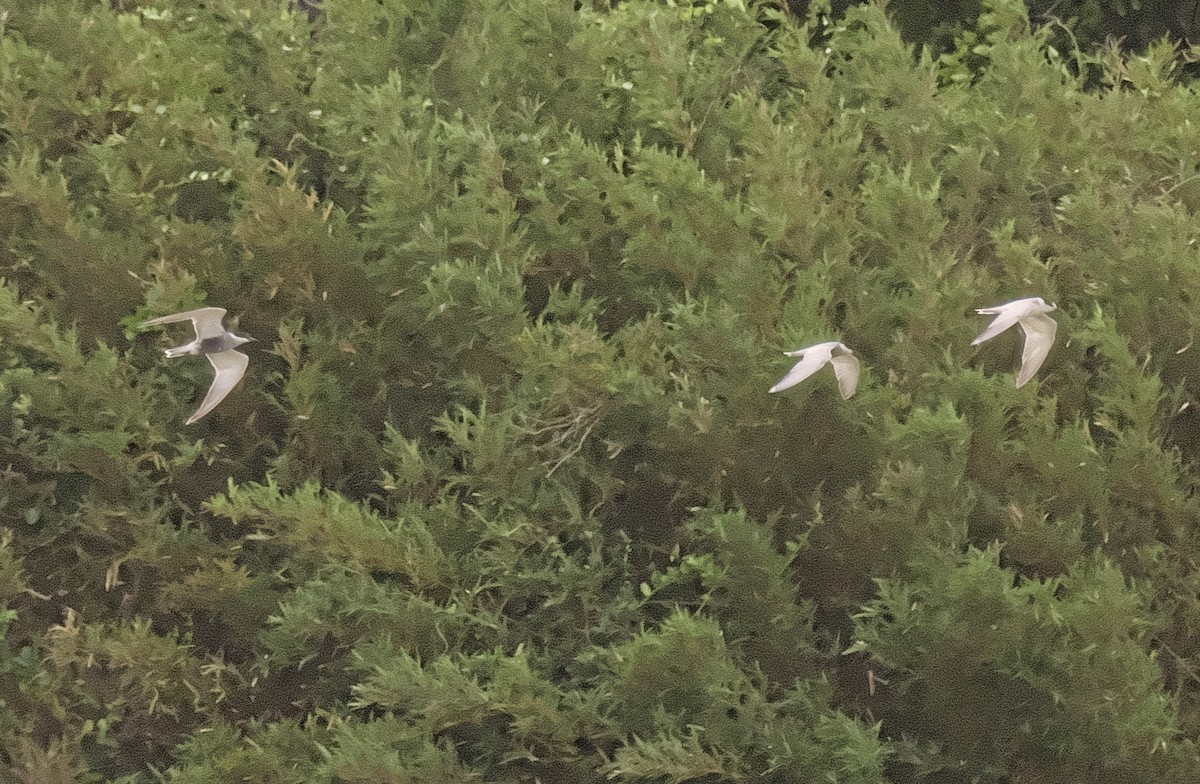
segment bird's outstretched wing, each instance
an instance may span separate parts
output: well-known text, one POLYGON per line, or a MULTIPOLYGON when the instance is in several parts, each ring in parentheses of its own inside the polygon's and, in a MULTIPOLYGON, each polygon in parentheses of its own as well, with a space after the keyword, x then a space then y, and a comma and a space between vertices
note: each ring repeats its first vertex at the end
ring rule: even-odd
POLYGON ((1057 321, 1044 314, 1034 314, 1022 318, 1019 322, 1025 337, 1020 371, 1016 379, 1016 386, 1020 387, 1032 379, 1045 360, 1055 340, 1057 329, 1057 321))
POLYGON ((803 357, 780 381, 770 388, 769 393, 774 393, 791 387, 799 383, 819 370, 830 360, 832 352, 832 346, 821 345, 802 350, 798 352, 786 352, 790 356, 796 356, 802 353, 803 357))
POLYGON ((222 321, 226 313, 225 308, 213 307, 207 307, 156 318, 142 322, 139 328, 143 328, 156 325, 186 321, 192 322, 198 338, 202 340, 223 335, 225 331, 222 321))
POLYGON ((843 399, 849 399, 856 391, 860 373, 860 363, 857 357, 850 353, 834 356, 830 360, 836 375, 840 392, 843 399))
POLYGON ((215 371, 214 379, 203 401, 197 411, 186 421, 189 425, 199 420, 216 407, 229 393, 243 377, 248 366, 249 356, 231 349, 226 351, 210 353, 207 356, 215 371))
POLYGON ((977 309, 977 313, 987 315, 997 315, 992 323, 974 340, 971 345, 978 345, 998 335, 1016 324, 1028 312, 1028 308, 1012 303, 1007 305, 990 308, 977 309))

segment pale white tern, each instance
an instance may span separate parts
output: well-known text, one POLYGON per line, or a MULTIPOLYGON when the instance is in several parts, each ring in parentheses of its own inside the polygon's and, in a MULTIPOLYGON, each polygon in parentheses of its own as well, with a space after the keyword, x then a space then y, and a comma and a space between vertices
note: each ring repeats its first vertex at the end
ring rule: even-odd
POLYGON ((795 351, 785 352, 786 356, 803 357, 784 377, 770 389, 769 394, 781 391, 797 384, 815 373, 827 364, 832 364, 838 383, 841 395, 845 400, 852 396, 856 390, 860 372, 860 364, 858 359, 848 347, 841 343, 835 341, 822 343, 795 351))
POLYGON ((978 345, 998 335, 1018 323, 1024 334, 1024 343, 1021 366, 1016 379, 1016 386, 1020 387, 1032 379, 1045 360, 1054 342, 1057 330, 1057 322, 1045 314, 1056 310, 1056 304, 1047 304, 1040 296, 1015 300, 995 307, 977 309, 976 313, 997 316, 994 320, 971 344, 978 345))

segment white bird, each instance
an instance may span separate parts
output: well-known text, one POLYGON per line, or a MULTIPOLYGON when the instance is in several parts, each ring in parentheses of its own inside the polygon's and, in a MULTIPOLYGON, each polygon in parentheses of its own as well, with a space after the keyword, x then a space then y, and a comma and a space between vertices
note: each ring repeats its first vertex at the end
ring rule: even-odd
POLYGON ((773 393, 792 387, 815 373, 827 364, 832 364, 842 398, 847 399, 853 395, 856 389, 860 373, 860 364, 858 359, 848 347, 841 343, 836 341, 822 343, 795 351, 785 352, 786 356, 803 357, 785 376, 770 389, 768 393, 773 393))
POLYGON ((992 338, 1016 324, 1020 326, 1024 334, 1024 342, 1021 367, 1016 379, 1016 387, 1020 387, 1032 379, 1046 358, 1054 342, 1057 330, 1057 322, 1045 314, 1056 310, 1056 304, 1048 304, 1040 297, 1020 299, 994 307, 977 309, 976 313, 997 316, 994 320, 970 345, 978 345, 992 338))
POLYGON ((248 356, 236 350, 236 347, 255 339, 238 335, 225 329, 222 323, 226 310, 218 307, 206 307, 149 320, 142 323, 139 328, 191 320, 197 339, 182 346, 166 349, 164 353, 167 358, 204 354, 215 370, 214 379, 201 405, 185 423, 190 425, 205 416, 222 401, 244 376, 249 362, 248 356))

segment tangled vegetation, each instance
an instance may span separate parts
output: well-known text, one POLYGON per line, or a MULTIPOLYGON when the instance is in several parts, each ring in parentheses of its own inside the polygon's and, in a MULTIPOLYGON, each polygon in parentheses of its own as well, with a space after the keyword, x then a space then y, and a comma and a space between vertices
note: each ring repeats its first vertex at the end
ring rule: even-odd
POLYGON ((575 4, 532 0, 326 0, 312 15, 277 0, 9 0, 0 19, 0 492, 0 763, 5 781, 317 784, 384 782, 840 782, 1194 782, 1200 767, 1200 346, 1200 94, 1176 77, 1177 51, 1165 42, 1135 54, 1056 50, 1016 0, 994 0, 940 57, 912 51, 878 4, 798 17, 766 0, 632 0, 575 4), (142 320, 203 305, 224 306, 256 342, 245 383, 196 426, 183 426, 212 374, 202 359, 162 361, 187 330, 137 331, 142 320), (1035 382, 1015 388, 1019 334, 969 345, 986 323, 973 309, 1028 295, 1058 302, 1059 339, 1035 382), (772 396, 765 392, 792 364, 781 352, 828 339, 851 345, 864 366, 857 395, 843 402, 829 373, 772 396))

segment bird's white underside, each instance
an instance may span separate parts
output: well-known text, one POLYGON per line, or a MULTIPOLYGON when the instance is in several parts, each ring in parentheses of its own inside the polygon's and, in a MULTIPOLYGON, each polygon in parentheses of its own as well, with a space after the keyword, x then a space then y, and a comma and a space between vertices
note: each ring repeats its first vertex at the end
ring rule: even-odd
POLYGON ((1053 345, 1057 330, 1057 322, 1046 314, 1057 307, 1053 305, 1048 305, 1040 298, 1025 298, 989 308, 976 309, 979 314, 997 316, 992 322, 971 344, 978 345, 997 336, 1014 325, 1019 325, 1024 335, 1021 366, 1016 377, 1016 386, 1020 387, 1032 379, 1046 359, 1053 345))
POLYGON ((786 375, 769 390, 771 394, 794 386, 815 373, 828 364, 832 365, 837 379, 840 393, 844 399, 848 399, 856 390, 860 372, 860 363, 849 348, 838 342, 828 342, 785 353, 786 355, 801 358, 786 375))

